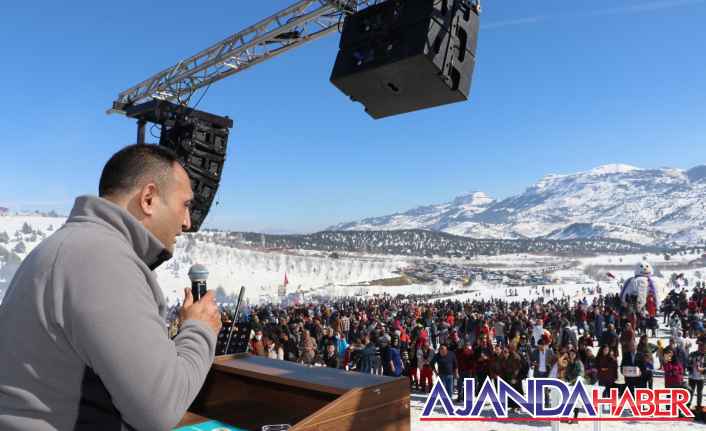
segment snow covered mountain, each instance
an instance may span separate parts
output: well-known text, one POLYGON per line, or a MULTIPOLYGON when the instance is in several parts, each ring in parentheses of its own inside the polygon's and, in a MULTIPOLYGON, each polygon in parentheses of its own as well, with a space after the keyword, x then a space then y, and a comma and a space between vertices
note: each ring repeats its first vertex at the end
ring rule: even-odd
POLYGON ((590 171, 567 175, 547 175, 520 195, 497 201, 479 192, 459 197, 449 203, 416 208, 406 212, 332 226, 330 230, 394 230, 411 228, 434 230, 475 238, 504 239, 540 238, 553 239, 591 239, 602 238, 619 239, 647 245, 666 244, 694 245, 706 242, 706 166, 700 166, 687 170, 669 168, 655 169, 642 169, 627 165, 613 164, 598 167, 590 171))
POLYGON ((462 224, 472 219, 472 217, 484 211, 495 202, 492 198, 481 192, 471 192, 455 198, 452 202, 418 207, 405 212, 376 218, 367 218, 358 222, 345 223, 334 226, 326 230, 397 230, 422 229, 444 231, 449 227, 462 224))

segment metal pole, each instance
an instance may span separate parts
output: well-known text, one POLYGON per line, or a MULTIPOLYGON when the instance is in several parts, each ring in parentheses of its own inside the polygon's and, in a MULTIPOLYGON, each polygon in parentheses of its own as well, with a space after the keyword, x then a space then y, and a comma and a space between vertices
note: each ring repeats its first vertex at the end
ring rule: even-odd
POLYGON ((137 144, 141 145, 145 143, 145 129, 146 121, 144 120, 138 120, 137 125, 138 125, 137 136, 137 144))

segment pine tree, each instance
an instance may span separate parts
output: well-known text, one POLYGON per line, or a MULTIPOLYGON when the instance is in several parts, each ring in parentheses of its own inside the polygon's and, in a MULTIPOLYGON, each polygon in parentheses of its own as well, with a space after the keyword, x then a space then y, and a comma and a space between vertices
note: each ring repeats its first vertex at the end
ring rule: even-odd
POLYGON ((21 242, 17 243, 13 250, 16 253, 25 253, 26 251, 26 247, 24 243, 25 242, 19 241, 21 242))

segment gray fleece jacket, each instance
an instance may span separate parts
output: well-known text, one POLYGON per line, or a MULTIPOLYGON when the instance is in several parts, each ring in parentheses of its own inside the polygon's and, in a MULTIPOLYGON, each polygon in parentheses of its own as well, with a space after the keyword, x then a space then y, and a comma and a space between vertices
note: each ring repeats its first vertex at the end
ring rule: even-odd
POLYGON ((66 224, 34 249, 23 262, 14 277, 0 307, 0 430, 169 430, 180 420, 198 393, 214 359, 216 335, 205 323, 193 320, 184 322, 175 340, 169 340, 165 323, 167 306, 152 269, 171 257, 159 240, 125 210, 101 198, 85 196, 78 198, 66 224))

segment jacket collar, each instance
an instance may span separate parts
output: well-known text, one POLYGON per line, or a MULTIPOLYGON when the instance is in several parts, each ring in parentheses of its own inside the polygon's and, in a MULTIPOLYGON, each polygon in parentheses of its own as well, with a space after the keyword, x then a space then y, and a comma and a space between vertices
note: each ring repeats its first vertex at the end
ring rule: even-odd
POLYGON ((86 195, 78 197, 66 223, 94 222, 101 224, 118 232, 130 245, 139 258, 152 270, 156 269, 161 264, 173 256, 156 237, 125 209, 105 199, 99 197, 86 195))

